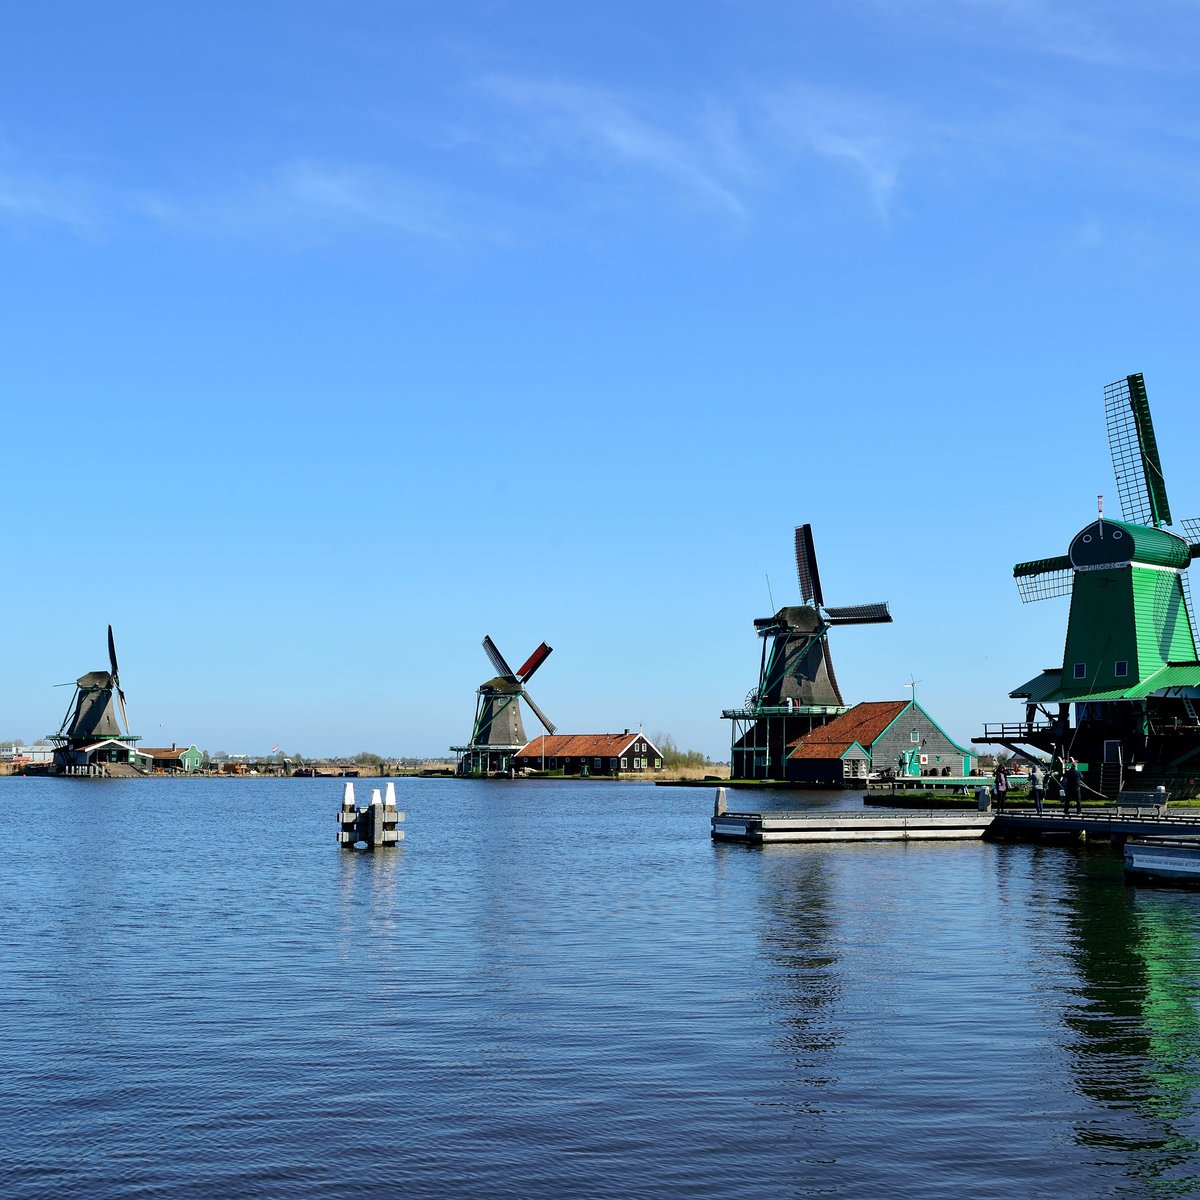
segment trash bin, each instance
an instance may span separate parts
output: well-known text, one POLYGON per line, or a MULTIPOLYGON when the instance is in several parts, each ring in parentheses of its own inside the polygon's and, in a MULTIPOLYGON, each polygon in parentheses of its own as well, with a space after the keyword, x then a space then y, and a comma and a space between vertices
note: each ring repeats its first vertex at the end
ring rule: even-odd
POLYGON ((976 785, 975 792, 978 810, 982 812, 990 811, 991 807, 991 796, 990 789, 985 785, 976 785))

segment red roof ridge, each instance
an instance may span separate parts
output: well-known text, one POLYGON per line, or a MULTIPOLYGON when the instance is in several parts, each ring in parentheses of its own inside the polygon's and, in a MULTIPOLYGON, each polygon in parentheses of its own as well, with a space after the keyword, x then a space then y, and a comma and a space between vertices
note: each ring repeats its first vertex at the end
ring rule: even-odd
POLYGON ((864 701, 825 724, 789 743, 790 757, 803 758, 840 756, 855 742, 867 747, 882 734, 911 702, 907 700, 864 701), (832 756, 830 750, 837 750, 832 756))

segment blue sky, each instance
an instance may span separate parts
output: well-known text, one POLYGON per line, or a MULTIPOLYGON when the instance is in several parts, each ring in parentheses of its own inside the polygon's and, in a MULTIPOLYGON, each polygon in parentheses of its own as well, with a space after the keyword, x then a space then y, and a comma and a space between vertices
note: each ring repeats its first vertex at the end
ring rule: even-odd
POLYGON ((729 731, 719 716, 757 681, 756 616, 796 597, 792 527, 812 521, 828 602, 890 601, 894 625, 834 631, 833 656, 848 701, 917 695, 957 739, 1019 713, 1007 691, 1061 657, 1066 601, 1021 606, 1010 576, 1015 561, 1063 552, 1102 492, 1117 506, 1104 436, 1102 385, 1135 370, 1145 373, 1176 514, 1200 514, 1192 451, 1200 365, 1193 352, 1200 168, 1196 55, 1200 7, 1012 0, 596 3, 50 3, 9 10, 0 47, 0 376, 7 417, 2 491, 10 533, 0 737, 33 738, 56 729, 70 692, 52 686, 103 665, 105 624, 115 625, 134 732, 218 750, 440 754, 469 735, 476 686, 491 673, 479 643, 487 633, 517 662, 543 638, 556 648, 531 690, 564 732, 643 726, 724 759, 729 731))

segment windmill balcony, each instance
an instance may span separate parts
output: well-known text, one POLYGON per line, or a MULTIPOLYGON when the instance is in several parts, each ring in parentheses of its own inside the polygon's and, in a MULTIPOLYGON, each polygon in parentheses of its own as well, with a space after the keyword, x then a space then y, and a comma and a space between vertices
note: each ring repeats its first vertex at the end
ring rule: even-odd
POLYGON ((848 711, 847 706, 823 705, 808 705, 794 704, 790 706, 785 705, 761 706, 722 711, 722 719, 752 719, 770 716, 806 715, 821 715, 836 716, 848 711))
POLYGON ((985 723, 983 736, 971 740, 976 742, 999 741, 1026 738, 1039 735, 1052 735, 1058 727, 1054 722, 1040 722, 992 723, 985 723))

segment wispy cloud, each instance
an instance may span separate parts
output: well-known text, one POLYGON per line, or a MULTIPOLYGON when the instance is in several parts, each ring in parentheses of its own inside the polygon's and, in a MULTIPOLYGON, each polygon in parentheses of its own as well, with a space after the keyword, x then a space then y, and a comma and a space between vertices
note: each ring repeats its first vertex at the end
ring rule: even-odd
POLYGON ((297 221, 318 225, 341 224, 381 227, 416 238, 455 241, 466 233, 469 222, 461 212, 462 202, 428 186, 381 167, 303 161, 289 166, 261 191, 265 208, 287 211, 297 221))
POLYGON ((1084 5, 1068 0, 913 0, 899 8, 890 0, 862 0, 872 8, 902 23, 935 21, 969 39, 1035 54, 1065 58, 1105 67, 1148 62, 1134 39, 1117 37, 1113 30, 1114 20, 1104 24, 1104 16, 1117 17, 1135 10, 1099 0, 1084 5))
POLYGON ((147 223, 193 233, 309 240, 383 231, 408 240, 460 243, 470 240, 500 240, 493 223, 473 215, 476 207, 470 198, 379 165, 303 159, 281 167, 261 178, 188 191, 144 190, 121 197, 122 208, 147 223))
POLYGON ((742 192, 750 165, 740 143, 736 121, 730 111, 710 109, 698 120, 669 122, 649 99, 623 96, 609 90, 566 82, 492 75, 479 80, 479 89, 523 115, 527 121, 516 140, 501 149, 541 159, 572 158, 600 176, 618 169, 650 176, 704 205, 742 218, 747 211, 742 192))
POLYGON ((931 138, 928 129, 918 134, 919 123, 905 115, 895 103, 888 104, 880 97, 798 83, 758 93, 758 106, 771 138, 786 148, 792 157, 814 155, 849 169, 861 182, 879 216, 887 218, 904 164, 931 138))
POLYGON ((101 222, 101 209, 95 196, 78 184, 66 181, 54 181, 0 165, 0 218, 7 224, 32 225, 36 224, 66 227, 78 235, 93 236, 101 222))

